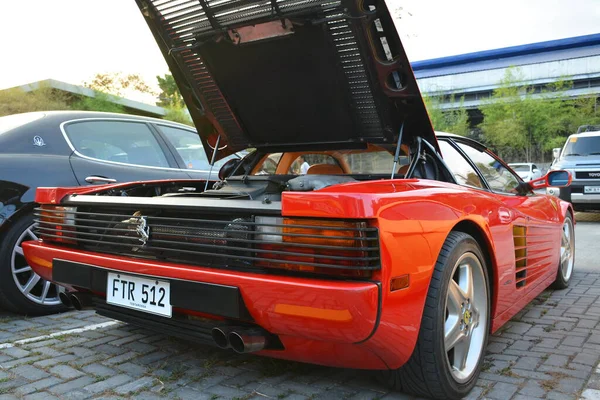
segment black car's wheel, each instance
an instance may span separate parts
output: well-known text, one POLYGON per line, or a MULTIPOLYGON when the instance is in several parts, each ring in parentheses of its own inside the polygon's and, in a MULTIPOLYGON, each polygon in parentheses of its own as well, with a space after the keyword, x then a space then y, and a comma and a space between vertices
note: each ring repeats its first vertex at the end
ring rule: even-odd
POLYGON ((555 289, 564 289, 568 287, 574 270, 575 254, 575 233, 573 221, 571 215, 568 213, 563 224, 561 239, 560 259, 556 278, 552 286, 555 289))
POLYGON ((21 243, 25 241, 38 239, 33 230, 35 225, 31 213, 17 220, 0 240, 0 306, 9 311, 22 314, 37 315, 55 313, 66 309, 61 303, 59 297, 60 287, 43 279, 33 271, 24 258, 21 243))
POLYGON ((464 397, 474 386, 480 372, 487 342, 490 322, 490 296, 488 275, 484 257, 478 244, 470 235, 460 232, 451 232, 440 253, 434 270, 423 313, 421 327, 415 349, 409 361, 399 370, 383 372, 384 381, 394 389, 429 398, 450 399, 458 399, 464 397))

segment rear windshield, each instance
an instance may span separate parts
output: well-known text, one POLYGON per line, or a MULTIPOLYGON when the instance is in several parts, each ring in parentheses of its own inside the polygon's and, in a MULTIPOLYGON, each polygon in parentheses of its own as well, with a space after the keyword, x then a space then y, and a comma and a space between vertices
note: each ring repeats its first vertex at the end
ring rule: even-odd
POLYGON ((26 113, 22 114, 17 114, 6 116, 0 117, 0 135, 18 127, 34 121, 41 118, 46 115, 43 113, 26 113))
POLYGON ((579 156, 600 155, 600 135, 598 136, 580 137, 574 136, 569 138, 563 152, 562 151, 562 156, 579 156))

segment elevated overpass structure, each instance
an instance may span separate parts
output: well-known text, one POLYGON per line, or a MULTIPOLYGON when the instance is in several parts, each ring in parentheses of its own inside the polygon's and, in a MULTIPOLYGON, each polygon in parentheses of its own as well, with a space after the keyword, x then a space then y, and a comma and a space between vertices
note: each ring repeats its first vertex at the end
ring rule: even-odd
POLYGON ((600 34, 595 34, 466 54, 414 62, 412 66, 421 90, 426 95, 439 98, 442 109, 450 110, 459 107, 458 103, 449 101, 452 94, 457 99, 464 97, 464 105, 469 111, 473 122, 478 119, 478 107, 490 97, 505 75, 507 68, 518 67, 523 84, 531 85, 537 90, 541 90, 545 85, 563 79, 573 81, 573 87, 566 92, 569 97, 593 96, 600 97, 600 34))

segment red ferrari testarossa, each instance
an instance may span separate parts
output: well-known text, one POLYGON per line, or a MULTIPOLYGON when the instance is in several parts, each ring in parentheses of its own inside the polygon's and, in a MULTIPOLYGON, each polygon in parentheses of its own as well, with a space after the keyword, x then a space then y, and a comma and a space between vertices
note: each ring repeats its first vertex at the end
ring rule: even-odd
MULTIPOLYGON (((67 287, 62 300, 78 308, 93 307, 102 315, 233 351, 332 366, 377 370, 393 388, 432 398, 459 398, 471 391, 479 374, 488 337, 548 286, 566 288, 572 275, 574 260, 574 215, 569 203, 533 191, 548 186, 568 186, 572 177, 565 171, 556 171, 527 184, 501 160, 473 139, 433 131, 413 73, 384 1, 324 0, 170 0, 137 0, 139 6, 177 82, 210 159, 215 160, 248 148, 248 156, 224 164, 214 185, 192 180, 136 182, 81 188, 42 188, 37 191, 39 240, 23 243, 26 259, 39 275, 67 287)), ((204 151, 183 141, 176 146, 191 151, 204 151)))

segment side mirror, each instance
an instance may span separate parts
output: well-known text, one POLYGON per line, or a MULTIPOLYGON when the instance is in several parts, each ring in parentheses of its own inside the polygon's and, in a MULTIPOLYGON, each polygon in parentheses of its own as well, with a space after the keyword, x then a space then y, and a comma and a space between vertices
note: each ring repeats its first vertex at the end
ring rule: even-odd
POLYGON ((241 159, 237 158, 236 158, 228 160, 219 170, 218 176, 220 180, 223 180, 228 177, 236 170, 238 166, 241 162, 241 159))
POLYGON ((561 148, 554 148, 553 151, 553 157, 555 160, 559 158, 560 156, 561 148))
POLYGON ((572 176, 570 172, 565 170, 556 170, 552 171, 546 175, 547 178, 548 186, 555 187, 566 187, 570 185, 572 180, 572 176))
POLYGON ((545 188, 550 187, 555 187, 559 188, 566 187, 570 185, 572 180, 572 176, 570 172, 565 170, 554 170, 549 172, 544 176, 535 180, 530 181, 529 184, 532 190, 545 188))

